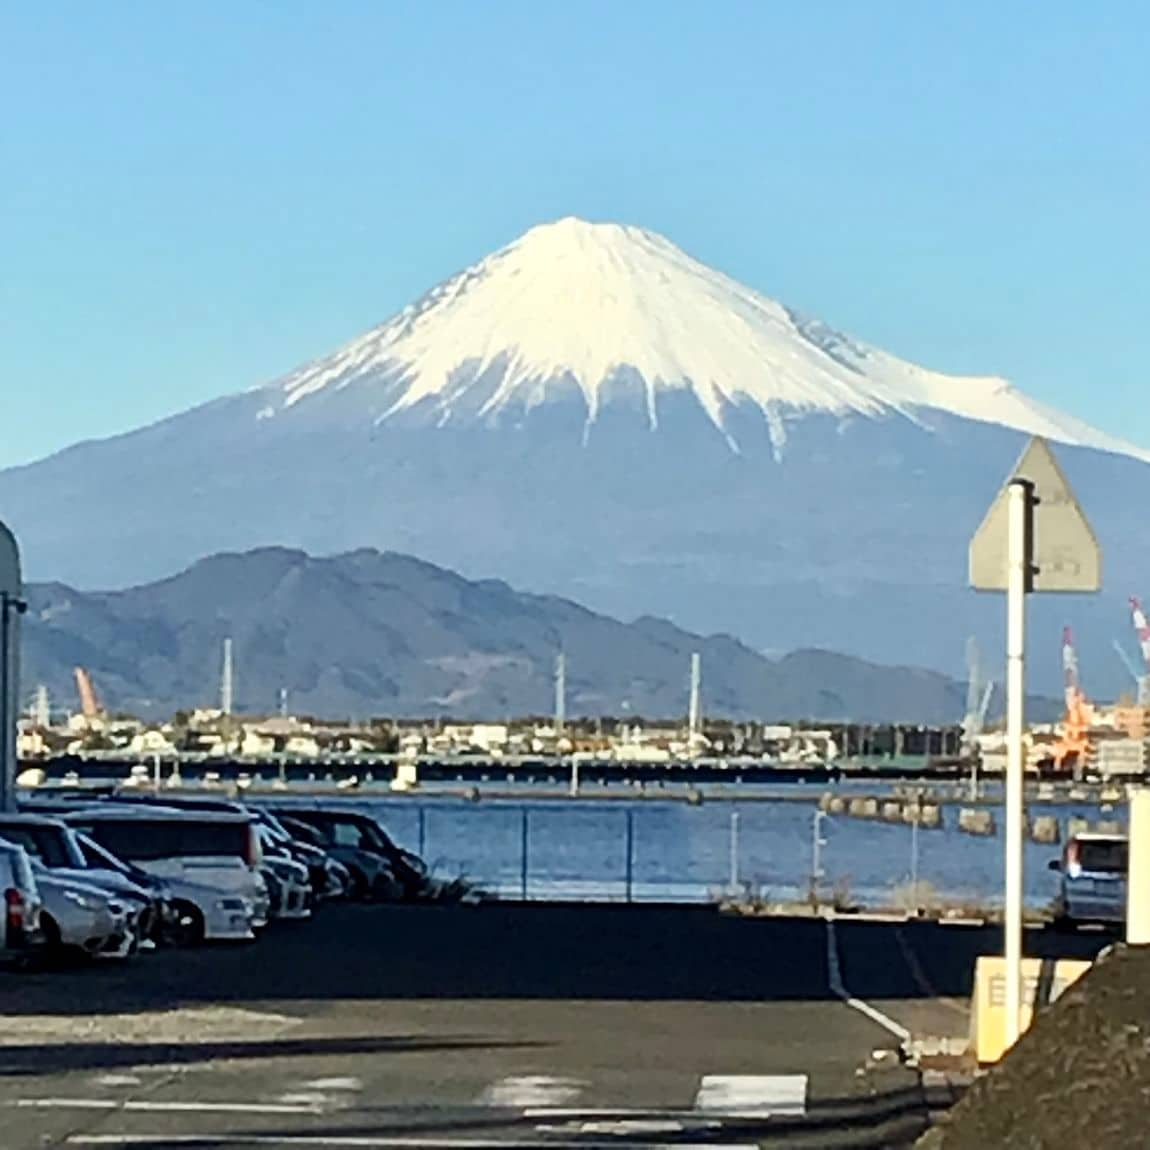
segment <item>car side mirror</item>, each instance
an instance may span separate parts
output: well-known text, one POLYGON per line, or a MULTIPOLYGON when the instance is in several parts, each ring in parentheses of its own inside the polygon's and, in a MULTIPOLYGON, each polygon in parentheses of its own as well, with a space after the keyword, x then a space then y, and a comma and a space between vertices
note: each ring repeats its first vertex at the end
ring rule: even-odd
POLYGON ((1062 870, 1062 865, 1060 859, 1051 859, 1048 863, 1048 870, 1059 872, 1062 870))

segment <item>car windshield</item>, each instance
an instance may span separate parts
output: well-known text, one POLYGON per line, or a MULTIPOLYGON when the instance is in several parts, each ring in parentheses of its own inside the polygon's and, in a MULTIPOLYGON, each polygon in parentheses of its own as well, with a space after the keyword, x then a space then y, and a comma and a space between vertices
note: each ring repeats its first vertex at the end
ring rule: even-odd
POLYGON ((126 875, 132 875, 138 872, 120 859, 87 836, 81 833, 76 833, 76 842, 84 856, 87 867, 113 870, 126 875))
POLYGON ((12 822, 0 822, 0 836, 13 843, 22 847, 33 857, 49 868, 83 868, 84 862, 78 851, 74 852, 65 828, 12 822))
POLYGON ((242 822, 200 821, 192 819, 135 819, 113 820, 97 819, 85 828, 90 837, 120 858, 132 861, 142 861, 184 857, 247 857, 248 824, 242 822))
POLYGON ((1125 874, 1128 863, 1128 842, 1124 840, 1079 840, 1077 844, 1077 859, 1082 870, 1096 873, 1125 874))

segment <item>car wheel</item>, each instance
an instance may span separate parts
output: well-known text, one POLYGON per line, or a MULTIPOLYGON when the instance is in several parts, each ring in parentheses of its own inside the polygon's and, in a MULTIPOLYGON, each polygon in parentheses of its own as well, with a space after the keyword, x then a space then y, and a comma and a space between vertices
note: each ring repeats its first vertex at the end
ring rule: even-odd
POLYGON ((178 947, 187 947, 199 945, 204 941, 205 933, 204 919, 201 911, 194 904, 178 901, 173 904, 176 915, 176 922, 168 931, 169 942, 178 947))
POLYGON ((372 892, 363 872, 355 868, 350 868, 350 881, 348 897, 354 901, 368 901, 372 892))

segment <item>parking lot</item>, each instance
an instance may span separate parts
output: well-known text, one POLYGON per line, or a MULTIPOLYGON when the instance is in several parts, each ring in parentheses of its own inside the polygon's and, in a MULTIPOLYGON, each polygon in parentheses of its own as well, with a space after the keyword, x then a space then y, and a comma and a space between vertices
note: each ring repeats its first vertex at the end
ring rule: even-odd
MULTIPOLYGON (((7 975, 0 979, 0 1097, 7 1148, 50 1146, 347 1147, 677 1143, 791 1145, 893 1145, 922 1128, 924 1109, 916 1075, 872 1055, 898 1046, 892 1034, 843 1003, 831 987, 827 927, 821 920, 737 919, 706 908, 518 906, 340 906, 325 907, 312 922, 275 924, 258 944, 231 944, 149 954, 130 966, 94 963, 70 971, 7 975)), ((993 931, 906 924, 839 924, 835 943, 850 990, 896 1020, 957 1025, 976 955, 997 945, 993 931)), ((1096 948, 1101 938, 1073 943, 1096 948)))

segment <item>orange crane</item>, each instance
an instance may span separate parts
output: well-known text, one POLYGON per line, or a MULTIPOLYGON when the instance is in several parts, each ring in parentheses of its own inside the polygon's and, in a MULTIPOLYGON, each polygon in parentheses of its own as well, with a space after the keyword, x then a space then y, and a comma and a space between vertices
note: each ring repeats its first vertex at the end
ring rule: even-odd
POLYGON ((103 714, 89 673, 84 667, 75 667, 74 674, 81 705, 81 712, 86 719, 96 719, 103 714))
POLYGON ((1063 732, 1053 750, 1053 761, 1057 771, 1078 770, 1084 767, 1092 755, 1093 747, 1090 736, 1094 718, 1094 709, 1081 688, 1077 658, 1071 628, 1065 627, 1063 633, 1063 656, 1065 711, 1063 722, 1063 732))

